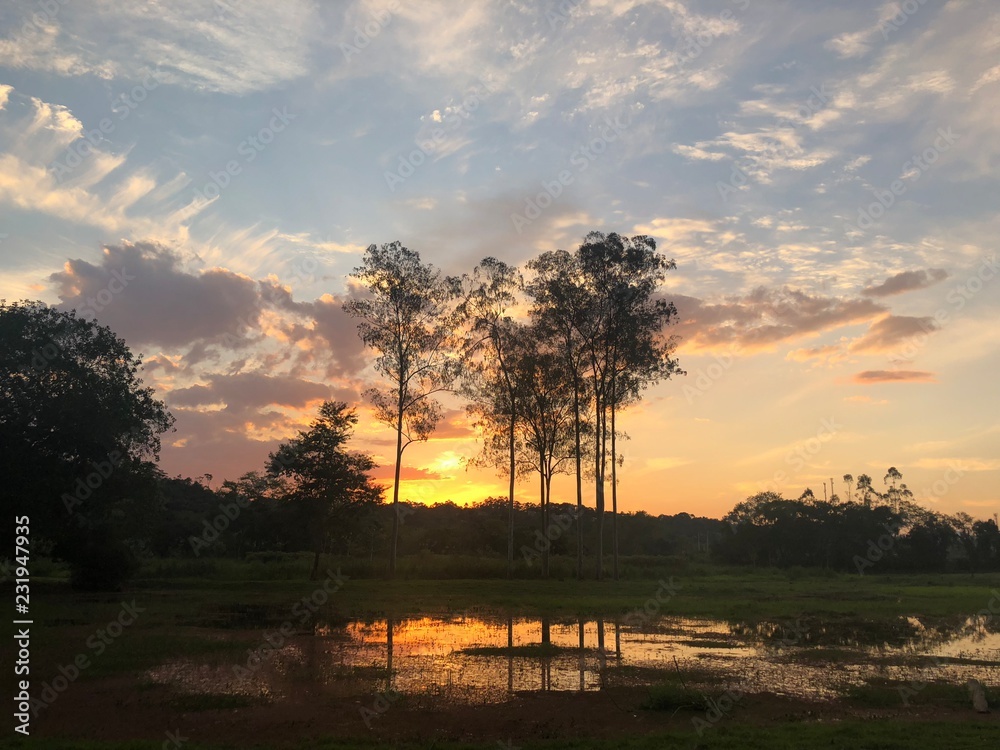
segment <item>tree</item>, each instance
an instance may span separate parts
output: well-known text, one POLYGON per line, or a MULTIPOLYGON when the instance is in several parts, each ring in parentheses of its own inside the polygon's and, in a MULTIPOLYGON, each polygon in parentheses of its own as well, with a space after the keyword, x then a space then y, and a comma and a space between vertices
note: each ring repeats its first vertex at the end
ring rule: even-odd
POLYGON ((887 472, 884 478, 884 483, 890 486, 886 493, 894 511, 898 511, 900 499, 900 491, 896 485, 897 481, 902 479, 901 473, 894 467, 890 467, 887 472))
POLYGON ((330 537, 338 531, 346 531, 364 511, 381 502, 383 491, 368 474, 376 465, 369 455, 358 452, 349 452, 346 448, 358 419, 356 413, 343 402, 326 401, 321 405, 319 416, 306 431, 300 431, 296 438, 280 445, 276 451, 270 454, 267 468, 270 475, 284 478, 289 482, 285 498, 299 510, 300 523, 310 531, 314 560, 310 579, 316 579, 321 554, 327 547, 330 537))
POLYGON ((154 504, 156 491, 155 461, 160 451, 159 435, 171 428, 174 419, 138 375, 143 361, 111 329, 38 302, 0 302, 0 445, 3 517, 29 514, 34 542, 51 545, 54 554, 70 563, 76 585, 88 588, 119 588, 134 565, 134 551, 147 531, 143 527, 144 513, 154 504))
POLYGON ((647 236, 623 237, 614 233, 590 232, 576 253, 590 302, 583 340, 588 353, 595 407, 595 483, 598 517, 598 577, 602 577, 603 555, 603 520, 608 441, 611 451, 613 577, 618 579, 617 528, 617 435, 616 418, 618 409, 637 400, 643 389, 656 382, 682 372, 672 354, 676 348, 676 339, 663 335, 663 330, 676 316, 675 305, 655 296, 667 273, 676 268, 675 263, 657 252, 655 240, 647 236))
POLYGON ((552 479, 575 454, 575 438, 573 430, 573 392, 571 382, 565 370, 565 360, 535 328, 524 328, 511 363, 515 372, 514 381, 517 385, 515 407, 523 437, 521 443, 525 457, 524 464, 539 474, 539 502, 541 515, 542 577, 548 577, 550 543, 549 512, 552 479))
POLYGON ((872 480, 870 476, 866 474, 860 474, 857 479, 857 490, 866 508, 871 506, 871 497, 874 492, 872 485, 872 480))
POLYGON ((589 307, 589 296, 584 284, 577 259, 565 250, 547 251, 528 263, 528 267, 535 273, 535 277, 527 289, 534 302, 530 313, 537 329, 560 344, 565 358, 565 369, 571 380, 573 392, 574 461, 576 486, 577 578, 583 579, 583 554, 584 550, 582 482, 584 454, 582 450, 583 410, 590 397, 584 381, 583 372, 586 362, 583 339, 589 307))
POLYGON ((483 410, 491 411, 493 419, 482 419, 483 426, 502 422, 505 430, 508 495, 507 575, 512 578, 514 554, 514 516, 516 461, 516 389, 510 361, 518 328, 508 312, 518 301, 518 294, 524 286, 518 269, 489 256, 472 272, 471 285, 458 311, 470 327, 470 338, 466 347, 467 375, 466 394, 472 396, 476 408, 485 417, 483 410))
POLYGON ((358 329, 362 342, 379 352, 374 368, 390 382, 386 389, 370 388, 365 393, 375 408, 376 418, 394 429, 397 435, 393 489, 393 516, 388 575, 395 575, 399 524, 398 510, 400 474, 403 451, 412 443, 427 440, 441 418, 441 408, 432 395, 449 389, 459 373, 459 364, 452 348, 454 326, 454 304, 461 290, 459 279, 444 276, 431 265, 422 263, 418 253, 395 242, 367 248, 361 265, 351 274, 365 289, 368 296, 348 300, 343 307, 346 312, 359 320, 358 329))
POLYGON ((847 489, 847 501, 852 503, 852 486, 854 478, 851 474, 847 473, 842 477, 847 489))

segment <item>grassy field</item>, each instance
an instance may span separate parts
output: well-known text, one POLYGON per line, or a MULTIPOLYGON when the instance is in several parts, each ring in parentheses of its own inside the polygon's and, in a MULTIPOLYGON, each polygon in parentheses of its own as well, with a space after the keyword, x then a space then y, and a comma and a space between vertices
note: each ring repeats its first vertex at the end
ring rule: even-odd
MULTIPOLYGON (((528 750, 663 750, 667 749, 730 750, 802 750, 810 748, 823 748, 829 750, 962 750, 996 748, 1000 742, 1000 726, 923 721, 918 723, 889 720, 880 722, 862 721, 841 722, 835 725, 809 724, 791 724, 766 727, 722 726, 707 731, 700 737, 689 732, 659 733, 622 739, 518 740, 469 743, 434 742, 424 743, 391 743, 368 741, 315 740, 281 745, 285 750, 373 750, 392 747, 396 750, 461 750, 510 748, 528 750)), ((0 747, 40 750, 160 750, 164 745, 162 741, 114 742, 100 743, 42 739, 38 740, 12 740, 0 747)), ((230 745, 208 745, 191 742, 182 745, 190 750, 229 750, 230 745)))
MULTIPOLYGON (((1000 588, 1000 575, 858 576, 680 566, 672 571, 667 565, 656 576, 624 581, 415 579, 396 581, 345 576, 336 584, 327 583, 322 615, 328 622, 422 615, 448 615, 504 612, 515 616, 565 618, 580 616, 613 618, 652 608, 655 614, 737 621, 751 627, 758 621, 790 622, 805 617, 886 639, 901 617, 918 616, 931 627, 953 625, 987 607, 993 588, 1000 588)), ((84 594, 71 591, 54 568, 49 579, 32 582, 32 673, 35 684, 55 677, 57 669, 87 650, 88 639, 120 615, 123 602, 133 604, 140 613, 119 644, 112 644, 79 675, 78 682, 103 687, 124 679, 130 693, 147 689, 140 677, 143 671, 178 656, 237 664, 261 640, 260 633, 294 617, 324 584, 305 580, 300 561, 273 562, 223 563, 197 577, 173 561, 149 563, 132 590, 115 594, 84 594)), ((895 709, 896 684, 885 681, 859 687, 843 701, 848 712, 831 721, 804 720, 801 711, 745 721, 741 712, 698 737, 691 729, 587 740, 556 736, 545 741, 515 738, 514 746, 527 748, 700 747, 707 748, 862 747, 879 748, 1000 747, 1000 723, 980 720, 966 708, 960 686, 932 687, 921 693, 913 715, 880 715, 877 722, 857 716, 858 711, 895 709), (940 709, 946 716, 925 712, 940 709)), ((179 716, 231 716, 254 708, 254 703, 229 696, 174 696, 163 699, 163 707, 179 716)), ((88 743, 71 741, 72 732, 61 732, 63 739, 11 740, 8 747, 67 748, 160 748, 164 741, 88 743)), ((702 706, 687 706, 677 696, 653 690, 639 705, 644 713, 704 710, 702 706)), ((391 746, 366 741, 306 739, 292 735, 276 744, 293 748, 342 748, 391 746)), ((442 741, 408 744, 404 738, 392 740, 392 747, 497 747, 496 742, 463 745, 442 741)), ((836 649, 816 646, 818 660, 836 657, 836 649)), ((183 745, 192 749, 215 746, 193 742, 183 745)), ((9 672, 4 679, 6 690, 13 690, 9 672)))

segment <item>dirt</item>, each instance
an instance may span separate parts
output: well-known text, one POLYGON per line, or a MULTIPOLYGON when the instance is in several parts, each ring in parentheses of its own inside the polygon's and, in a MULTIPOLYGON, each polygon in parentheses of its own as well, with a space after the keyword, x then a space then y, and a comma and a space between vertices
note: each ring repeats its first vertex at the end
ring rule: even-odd
MULTIPOLYGON (((61 697, 35 720, 35 735, 94 740, 159 740, 173 731, 197 743, 284 746, 319 737, 423 741, 435 740, 494 741, 552 738, 614 738, 666 731, 694 731, 693 718, 710 719, 703 711, 650 711, 641 707, 649 692, 644 688, 621 687, 594 692, 538 692, 518 694, 506 703, 483 705, 459 705, 409 696, 399 700, 368 694, 342 698, 306 688, 293 698, 242 708, 179 712, 169 704, 175 694, 169 688, 143 689, 131 678, 111 678, 78 685, 71 695, 61 697)), ((757 724, 854 719, 904 718, 908 720, 1000 721, 1000 712, 982 716, 968 709, 925 706, 867 709, 836 702, 809 702, 764 693, 744 696, 730 712, 722 714, 717 723, 734 722, 757 724)))

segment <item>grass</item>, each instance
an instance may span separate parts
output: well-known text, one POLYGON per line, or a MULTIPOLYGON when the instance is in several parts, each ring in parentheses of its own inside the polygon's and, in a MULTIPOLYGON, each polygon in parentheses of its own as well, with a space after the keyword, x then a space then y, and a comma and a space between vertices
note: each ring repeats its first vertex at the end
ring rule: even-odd
MULTIPOLYGON (((654 576, 620 581, 465 579, 446 578, 395 580, 353 577, 330 596, 317 617, 303 607, 303 600, 319 590, 317 582, 309 582, 298 555, 271 560, 233 561, 153 561, 131 591, 116 595, 87 595, 71 591, 55 566, 50 577, 32 580, 32 676, 39 686, 82 653, 90 660, 79 681, 126 675, 134 677, 138 691, 156 689, 142 677, 146 669, 180 657, 222 664, 245 663, 248 649, 256 649, 285 622, 308 633, 316 620, 339 623, 352 619, 377 619, 387 616, 506 614, 568 621, 577 617, 619 619, 625 627, 646 614, 719 619, 746 624, 746 638, 752 642, 762 623, 822 622, 831 638, 788 651, 789 658, 805 661, 835 661, 846 653, 834 635, 869 636, 888 642, 897 637, 900 617, 918 615, 933 626, 951 628, 987 605, 992 588, 1000 587, 1000 575, 907 575, 787 574, 780 571, 644 564, 634 567, 654 576), (125 601, 143 609, 133 625, 97 654, 90 639, 117 617, 125 601), (656 594, 671 577, 678 595, 658 603, 656 594)), ((744 748, 859 747, 888 749, 1000 747, 1000 725, 971 716, 969 722, 840 721, 834 724, 792 722, 782 717, 762 726, 748 725, 737 708, 698 738, 695 730, 613 740, 534 741, 514 736, 512 743, 527 750, 610 750, 614 748, 744 748)), ((654 684, 645 705, 652 711, 683 712, 683 724, 707 711, 704 695, 717 700, 725 687, 692 669, 681 676, 670 670, 645 670, 625 665, 608 670, 609 684, 654 684)), ((253 698, 210 694, 190 696, 149 695, 179 712, 253 710, 253 698)), ((849 705, 870 708, 902 708, 901 688, 910 684, 881 680, 850 690, 849 705)), ((970 708, 965 686, 930 683, 909 697, 910 705, 970 708)), ((0 747, 81 750, 119 750, 161 747, 161 743, 96 743, 15 739, 0 747)), ((579 651, 534 643, 529 646, 470 649, 466 653, 534 657, 579 651)), ((375 748, 376 744, 324 741, 296 743, 290 736, 289 747, 316 750, 375 748)), ((385 676, 381 667, 346 670, 342 677, 385 676)), ((693 646, 718 648, 729 643, 710 638, 691 640, 693 646)), ((444 750, 485 746, 438 743, 432 746, 444 750)), ((325 560, 323 566, 337 570, 337 560, 325 560)), ((416 750, 433 745, 399 744, 416 750)), ((208 748, 191 742, 184 749, 208 748)))
MULTIPOLYGON (((936 681, 923 683, 914 683, 880 678, 871 680, 864 685, 852 687, 845 692, 846 701, 868 707, 888 708, 912 705, 960 708, 970 708, 971 700, 966 685, 936 681)), ((986 700, 991 704, 989 691, 986 700)))
POLYGON ((215 710, 231 710, 260 705, 263 701, 248 696, 228 694, 204 693, 206 694, 182 694, 174 696, 168 701, 169 705, 176 710, 183 712, 193 712, 215 710))
MULTIPOLYGON (((624 742, 620 739, 594 739, 536 740, 520 737, 504 738, 498 742, 456 743, 436 740, 423 743, 403 742, 390 745, 397 750, 480 750, 485 747, 500 747, 509 739, 511 746, 531 750, 656 750, 689 750, 694 747, 704 750, 800 750, 812 748, 865 748, 869 750, 982 750, 1000 745, 1000 724, 977 722, 844 721, 833 724, 796 722, 771 726, 749 726, 723 720, 699 736, 694 728, 633 737, 624 742)), ((27 739, 15 738, 0 746, 16 750, 160 750, 164 741, 93 742, 58 739, 27 739)), ((348 741, 322 739, 281 744, 287 750, 373 750, 389 746, 379 741, 348 741)), ((190 742, 184 744, 185 750, 226 750, 234 745, 207 745, 190 742)), ((258 745, 256 750, 267 750, 267 746, 258 745)))

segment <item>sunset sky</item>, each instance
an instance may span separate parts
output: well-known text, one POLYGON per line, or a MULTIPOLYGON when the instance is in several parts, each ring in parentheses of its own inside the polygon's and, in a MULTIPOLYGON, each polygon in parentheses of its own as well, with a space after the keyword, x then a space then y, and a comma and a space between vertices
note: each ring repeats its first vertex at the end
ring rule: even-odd
MULTIPOLYGON (((896 465, 920 503, 984 518, 1000 511, 1000 288, 997 243, 1000 229, 1000 7, 992 0, 809 3, 769 1, 337 2, 230 0, 139 2, 34 0, 0 8, 0 296, 78 308, 114 329, 146 360, 145 376, 176 417, 176 431, 164 436, 162 466, 168 473, 232 478, 262 466, 268 452, 311 420, 324 398, 358 403, 363 417, 355 447, 373 452, 390 478, 394 434, 371 420, 359 393, 376 379, 352 322, 341 310, 349 274, 368 244, 399 240, 448 273, 465 273, 486 255, 519 265, 544 249, 574 249, 588 230, 650 235, 677 265, 664 291, 680 310, 678 357, 688 374, 660 384, 619 418, 628 439, 619 495, 622 509, 719 516, 753 492, 771 488, 796 497, 808 486, 822 499, 824 479, 868 472, 880 489, 887 467, 896 465)), ((463 464, 479 450, 461 401, 454 399, 432 441, 406 450, 403 499, 466 502, 506 493, 504 478, 463 464)), ((556 500, 571 500, 571 482, 560 481, 556 500)), ((534 501, 535 481, 528 479, 521 499, 534 501)))

